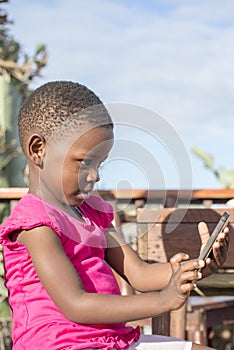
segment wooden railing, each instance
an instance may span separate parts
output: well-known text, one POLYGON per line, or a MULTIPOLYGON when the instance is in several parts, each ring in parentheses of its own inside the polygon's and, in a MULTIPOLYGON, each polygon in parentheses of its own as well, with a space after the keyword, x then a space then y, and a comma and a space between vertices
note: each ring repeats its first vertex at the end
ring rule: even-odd
MULTIPOLYGON (((172 203, 178 201, 178 203, 183 203, 189 200, 193 204, 200 204, 207 205, 208 200, 208 204, 221 203, 225 203, 230 199, 234 198, 234 189, 206 189, 184 190, 154 190, 134 189, 132 190, 100 190, 99 193, 106 198, 113 197, 120 202, 128 200, 134 201, 141 200, 146 201, 146 200, 150 203, 164 203, 164 206, 169 207, 173 207, 172 203)), ((12 187, 8 188, 0 188, 0 202, 9 202, 15 200, 19 200, 22 196, 28 192, 28 188, 15 188, 12 187)))

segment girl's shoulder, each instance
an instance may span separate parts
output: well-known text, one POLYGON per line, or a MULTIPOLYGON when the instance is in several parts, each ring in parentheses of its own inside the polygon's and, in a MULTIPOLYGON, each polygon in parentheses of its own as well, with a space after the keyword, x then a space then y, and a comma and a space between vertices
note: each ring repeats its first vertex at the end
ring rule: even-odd
POLYGON ((13 242, 9 240, 9 235, 11 232, 23 230, 29 230, 36 227, 45 225, 53 228, 53 221, 48 208, 45 202, 39 197, 33 194, 27 194, 21 198, 6 220, 0 225, 0 244, 7 245, 17 245, 17 242, 13 242))

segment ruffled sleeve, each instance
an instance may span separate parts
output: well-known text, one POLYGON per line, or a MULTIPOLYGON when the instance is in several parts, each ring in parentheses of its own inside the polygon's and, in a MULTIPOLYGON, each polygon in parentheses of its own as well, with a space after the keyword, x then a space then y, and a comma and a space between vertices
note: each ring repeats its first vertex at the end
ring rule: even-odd
POLYGON ((29 230, 35 227, 43 226, 45 225, 51 227, 58 235, 62 235, 56 224, 51 218, 49 214, 49 207, 38 197, 32 194, 28 194, 23 196, 11 213, 9 217, 0 226, 0 245, 7 246, 13 248, 20 247, 24 246, 19 242, 10 240, 10 233, 16 231, 25 230, 29 230))

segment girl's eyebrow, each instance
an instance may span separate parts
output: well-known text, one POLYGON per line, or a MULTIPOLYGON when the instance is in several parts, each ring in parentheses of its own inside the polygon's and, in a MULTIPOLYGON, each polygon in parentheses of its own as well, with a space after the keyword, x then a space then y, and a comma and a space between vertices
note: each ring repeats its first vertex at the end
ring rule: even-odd
MULTIPOLYGON (((76 157, 74 157, 78 160, 89 159, 93 159, 97 158, 97 156, 90 154, 80 154, 76 157)), ((108 159, 109 156, 108 155, 104 158, 101 158, 101 162, 102 160, 103 162, 108 159)))

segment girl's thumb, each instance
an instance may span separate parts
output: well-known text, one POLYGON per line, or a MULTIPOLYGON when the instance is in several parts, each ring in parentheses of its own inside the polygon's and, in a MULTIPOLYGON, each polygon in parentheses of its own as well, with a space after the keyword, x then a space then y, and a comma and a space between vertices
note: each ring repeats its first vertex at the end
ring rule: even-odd
POLYGON ((176 271, 180 266, 181 262, 188 259, 190 257, 187 254, 183 253, 179 253, 177 254, 172 257, 171 256, 170 263, 171 265, 173 270, 176 271))

